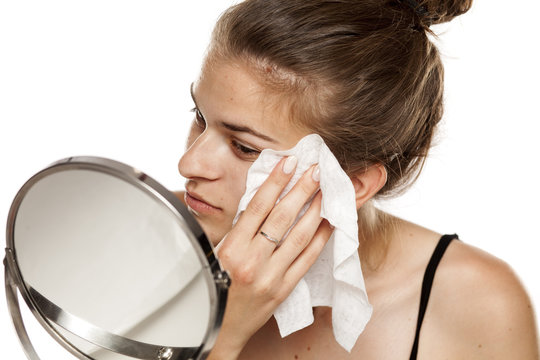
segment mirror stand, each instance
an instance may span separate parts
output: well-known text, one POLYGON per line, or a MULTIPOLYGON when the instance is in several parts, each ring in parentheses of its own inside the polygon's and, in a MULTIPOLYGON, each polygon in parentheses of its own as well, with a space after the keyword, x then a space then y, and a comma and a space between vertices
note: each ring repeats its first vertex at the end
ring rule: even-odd
POLYGON ((19 304, 18 293, 20 292, 28 307, 34 316, 48 333, 65 347, 72 354, 81 359, 91 359, 80 351, 64 337, 50 329, 50 325, 46 319, 32 303, 33 302, 27 300, 29 295, 25 287, 19 288, 16 283, 22 283, 22 279, 16 279, 16 276, 19 276, 17 271, 12 271, 17 267, 12 248, 6 248, 6 254, 4 259, 5 277, 5 284, 6 300, 8 308, 14 327, 27 358, 31 360, 41 360, 33 346, 25 326, 19 304))

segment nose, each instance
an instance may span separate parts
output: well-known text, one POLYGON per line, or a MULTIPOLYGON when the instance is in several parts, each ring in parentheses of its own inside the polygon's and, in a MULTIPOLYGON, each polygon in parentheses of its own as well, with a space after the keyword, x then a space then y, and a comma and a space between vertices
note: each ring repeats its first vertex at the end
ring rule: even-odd
POLYGON ((219 160, 220 146, 217 136, 216 137, 208 128, 193 141, 188 138, 188 144, 189 146, 179 161, 178 166, 179 173, 186 179, 197 179, 215 180, 219 178, 221 168, 219 164, 224 162, 219 160))

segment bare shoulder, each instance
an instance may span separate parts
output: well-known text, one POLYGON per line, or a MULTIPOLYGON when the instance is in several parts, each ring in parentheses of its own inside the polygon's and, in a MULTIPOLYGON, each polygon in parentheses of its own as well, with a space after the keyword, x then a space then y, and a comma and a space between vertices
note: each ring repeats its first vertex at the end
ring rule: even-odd
POLYGON ((429 314, 426 314, 427 326, 433 328, 428 333, 444 333, 448 342, 458 352, 455 356, 467 354, 467 358, 482 359, 506 359, 510 358, 529 359, 538 359, 538 338, 533 309, 528 295, 521 282, 509 265, 503 261, 479 249, 460 241, 454 241, 449 247, 437 271, 430 302, 429 314), (471 357, 474 352, 477 356, 471 357))

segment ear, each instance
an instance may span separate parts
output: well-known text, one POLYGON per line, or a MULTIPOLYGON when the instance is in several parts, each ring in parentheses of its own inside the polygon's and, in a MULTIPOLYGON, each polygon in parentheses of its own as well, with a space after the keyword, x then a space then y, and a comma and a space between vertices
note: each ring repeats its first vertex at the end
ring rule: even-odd
POLYGON ((387 180, 387 173, 385 167, 381 164, 375 164, 366 169, 366 170, 351 176, 351 180, 355 189, 356 197, 356 207, 358 209, 374 196, 385 184, 387 180))

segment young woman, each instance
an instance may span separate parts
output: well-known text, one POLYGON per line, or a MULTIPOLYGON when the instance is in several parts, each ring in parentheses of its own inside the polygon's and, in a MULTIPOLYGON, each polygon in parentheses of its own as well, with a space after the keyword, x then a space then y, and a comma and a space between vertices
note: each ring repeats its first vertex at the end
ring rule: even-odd
POLYGON ((448 21, 470 9, 471 0, 418 1, 376 0, 248 0, 230 8, 219 18, 200 77, 192 86, 195 116, 188 139, 188 149, 179 162, 179 171, 187 180, 185 193, 181 195, 213 243, 219 246, 218 256, 232 279, 223 325, 210 359, 538 359, 538 343, 533 313, 527 294, 509 267, 501 261, 465 243, 386 214, 374 207, 371 200, 403 190, 419 173, 442 113, 443 91, 443 67, 437 50, 428 37, 430 25, 448 21), (318 166, 311 167, 278 205, 275 201, 291 177, 296 164, 296 157, 282 158, 235 225, 231 225, 245 187, 247 171, 263 149, 285 150, 293 147, 303 136, 317 132, 325 141, 354 184, 359 223, 359 254, 373 316, 349 354, 334 341, 330 308, 314 307, 314 324, 282 339, 272 314, 316 260, 333 231, 331 224, 319 217, 318 166), (316 193, 310 207, 279 248, 260 231, 279 239, 286 233, 303 205, 316 193))

